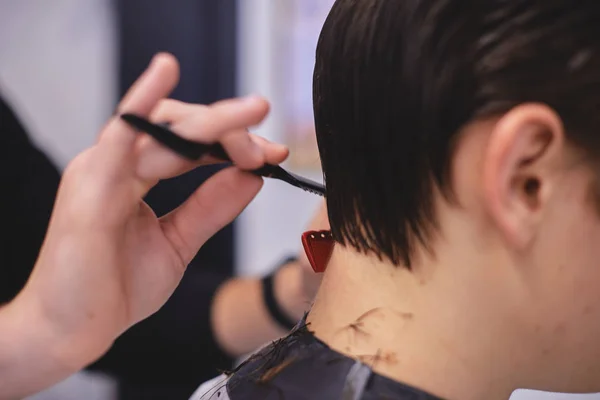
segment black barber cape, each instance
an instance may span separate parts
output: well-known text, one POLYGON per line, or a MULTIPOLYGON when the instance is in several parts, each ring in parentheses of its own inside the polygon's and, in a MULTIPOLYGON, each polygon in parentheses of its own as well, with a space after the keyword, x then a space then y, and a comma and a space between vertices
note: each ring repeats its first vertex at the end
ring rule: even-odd
POLYGON ((302 323, 289 336, 273 343, 251 357, 231 374, 222 376, 201 386, 190 400, 366 400, 385 399, 408 400, 442 400, 437 397, 382 376, 372 371, 369 366, 339 353, 333 350, 314 336, 302 323))

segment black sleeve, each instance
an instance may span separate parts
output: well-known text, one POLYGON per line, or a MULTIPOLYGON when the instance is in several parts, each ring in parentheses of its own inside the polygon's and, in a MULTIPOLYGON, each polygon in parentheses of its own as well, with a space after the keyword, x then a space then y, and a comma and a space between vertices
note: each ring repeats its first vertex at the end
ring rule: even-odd
POLYGON ((2 233, 0 241, 0 303, 8 302, 21 290, 30 274, 44 239, 60 179, 60 173, 50 160, 31 143, 23 127, 7 104, 0 97, 0 173, 2 189, 0 199, 0 211, 2 215, 2 233))

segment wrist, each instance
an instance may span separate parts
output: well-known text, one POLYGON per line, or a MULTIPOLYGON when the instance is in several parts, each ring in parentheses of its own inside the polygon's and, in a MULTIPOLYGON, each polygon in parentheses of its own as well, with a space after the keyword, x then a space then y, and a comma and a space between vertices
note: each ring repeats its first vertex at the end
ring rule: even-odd
POLYGON ((113 343, 109 340, 102 340, 92 333, 71 329, 67 329, 46 313, 43 305, 36 296, 25 289, 7 307, 7 311, 14 322, 15 335, 23 345, 21 352, 40 359, 40 362, 51 364, 56 371, 65 374, 71 374, 83 368, 104 354, 113 343))
POLYGON ((18 298, 0 308, 0 363, 0 398, 24 398, 68 377, 82 368, 91 360, 85 351, 80 351, 79 343, 71 343, 69 337, 60 337, 52 327, 48 325, 37 309, 29 299, 20 294, 18 298))

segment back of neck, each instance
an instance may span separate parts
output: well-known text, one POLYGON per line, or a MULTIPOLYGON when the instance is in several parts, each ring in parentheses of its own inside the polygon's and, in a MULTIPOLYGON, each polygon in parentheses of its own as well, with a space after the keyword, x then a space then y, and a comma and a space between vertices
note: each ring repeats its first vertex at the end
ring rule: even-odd
MULTIPOLYGON (((413 386, 445 399, 507 399, 512 391, 511 377, 498 372, 504 362, 503 350, 473 324, 473 320, 484 318, 488 327, 489 315, 476 315, 479 311, 477 307, 463 308, 466 298, 449 286, 447 280, 433 272, 438 266, 422 266, 412 271, 380 260, 376 257, 357 253, 351 249, 336 245, 314 305, 308 317, 309 328, 320 339, 337 351, 371 365, 376 372, 405 384, 413 386), (437 301, 445 296, 445 301, 437 301)), ((505 361, 510 364, 514 359, 505 361)))

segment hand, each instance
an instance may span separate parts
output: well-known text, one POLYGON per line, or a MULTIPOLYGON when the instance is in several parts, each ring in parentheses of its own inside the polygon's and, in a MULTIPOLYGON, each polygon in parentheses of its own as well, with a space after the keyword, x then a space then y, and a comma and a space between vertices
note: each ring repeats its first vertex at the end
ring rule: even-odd
MULTIPOLYGON (((207 158, 194 163, 181 158, 153 141, 150 137, 136 133, 115 116, 103 130, 96 145, 80 155, 67 167, 62 180, 47 236, 31 278, 13 306, 33 320, 32 327, 49 327, 45 336, 55 338, 53 350, 78 369, 103 354, 123 331, 156 311, 165 303, 180 281, 187 265, 205 241, 236 217, 258 192, 262 184, 261 179, 234 167, 221 171, 199 188, 180 208, 159 219, 141 199, 159 180, 175 176, 212 161, 207 158)), ((191 105, 164 99, 178 82, 178 64, 170 55, 159 55, 129 91, 119 106, 119 113, 129 112, 148 117, 154 121, 169 121, 174 130, 189 139, 205 142, 221 142, 237 167, 244 169, 256 168, 267 162, 277 165, 287 157, 287 148, 250 136, 245 128, 262 122, 268 111, 268 103, 258 98, 226 100, 209 106, 191 105)))

